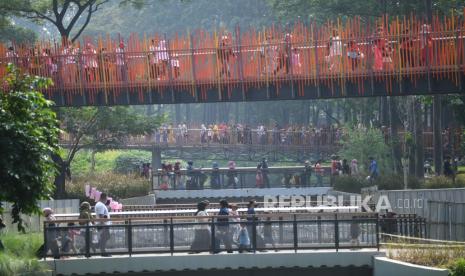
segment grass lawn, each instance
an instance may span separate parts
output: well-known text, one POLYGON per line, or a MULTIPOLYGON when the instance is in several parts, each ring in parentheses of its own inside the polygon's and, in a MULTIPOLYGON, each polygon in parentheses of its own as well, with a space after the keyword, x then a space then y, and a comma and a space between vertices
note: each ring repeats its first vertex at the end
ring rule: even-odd
POLYGON ((0 237, 5 247, 5 251, 0 253, 0 275, 47 275, 43 273, 49 269, 45 264, 40 263, 35 256, 35 253, 42 244, 43 242, 43 233, 30 233, 26 234, 10 233, 0 235, 0 237))

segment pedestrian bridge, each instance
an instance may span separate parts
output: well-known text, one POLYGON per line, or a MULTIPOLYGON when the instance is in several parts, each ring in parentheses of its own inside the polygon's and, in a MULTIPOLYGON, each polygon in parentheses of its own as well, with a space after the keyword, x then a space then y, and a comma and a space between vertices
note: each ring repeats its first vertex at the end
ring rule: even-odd
POLYGON ((380 231, 385 230, 387 226, 402 230, 409 229, 408 233, 401 231, 402 235, 423 237, 425 233, 424 221, 415 219, 408 220, 379 218, 376 213, 341 212, 295 213, 280 212, 251 216, 228 216, 229 220, 225 224, 223 216, 138 218, 111 218, 112 225, 96 226, 86 221, 80 226, 77 220, 56 220, 53 225, 46 222, 44 230, 47 255, 44 261, 51 266, 56 275, 87 275, 120 273, 120 275, 140 275, 138 273, 188 273, 193 274, 223 271, 230 273, 235 270, 244 271, 250 270, 261 271, 300 270, 299 276, 305 271, 315 271, 315 275, 347 275, 342 270, 349 270, 360 275, 373 275, 374 263, 373 258, 385 255, 379 251, 380 241, 380 231), (250 243, 245 251, 238 252, 238 232, 241 224, 242 229, 249 235, 250 243), (62 245, 72 231, 77 234, 74 239, 76 250, 62 245), (108 230, 109 239, 102 244, 93 243, 95 235, 100 235, 108 230), (111 258, 101 258, 100 253, 115 255, 111 258), (68 258, 53 260, 49 258, 60 255, 68 258))
POLYGON ((169 37, 156 34, 142 37, 134 34, 127 39, 97 38, 89 37, 73 45, 60 45, 46 40, 32 47, 0 47, 1 63, 15 63, 25 72, 52 78, 55 85, 44 91, 45 95, 59 106, 160 104, 277 100, 296 100, 355 97, 422 95, 465 93, 465 24, 457 15, 443 18, 434 18, 431 24, 409 18, 387 18, 373 25, 362 23, 359 17, 346 19, 344 24, 329 23, 324 25, 298 23, 284 30, 274 26, 260 31, 252 29, 209 33, 201 30, 191 33, 169 37))

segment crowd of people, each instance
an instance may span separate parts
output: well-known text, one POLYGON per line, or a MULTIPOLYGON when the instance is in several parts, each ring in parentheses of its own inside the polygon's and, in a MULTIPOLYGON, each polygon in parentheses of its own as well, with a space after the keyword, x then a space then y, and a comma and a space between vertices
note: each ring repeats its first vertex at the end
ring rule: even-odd
POLYGON ((99 199, 94 206, 95 217, 93 216, 90 203, 85 201, 80 204, 80 213, 78 218, 80 221, 77 226, 74 222, 67 223, 68 228, 63 231, 58 230, 59 225, 55 223, 56 219, 53 209, 44 207, 43 212, 48 228, 46 232, 47 243, 41 246, 37 252, 37 256, 41 258, 47 255, 50 250, 54 259, 59 259, 64 254, 72 253, 75 254, 80 254, 88 256, 90 252, 85 251, 86 238, 90 240, 88 249, 95 253, 98 249, 102 257, 112 257, 106 250, 108 241, 110 240, 110 230, 107 226, 112 224, 110 220, 110 203, 106 193, 102 193, 99 199), (95 226, 89 234, 85 228, 79 228, 79 226, 83 227, 87 225, 95 226))
MULTIPOLYGON (((188 78, 214 78, 227 79, 234 78, 274 76, 279 75, 314 76, 316 69, 320 75, 342 72, 355 72, 365 68, 374 71, 387 71, 400 68, 405 69, 420 66, 450 64, 436 56, 434 47, 435 43, 430 25, 413 22, 411 26, 403 26, 401 34, 384 26, 378 26, 373 33, 356 38, 352 31, 336 28, 325 29, 326 34, 319 40, 312 42, 306 40, 298 30, 282 33, 267 32, 264 39, 259 38, 250 45, 257 45, 252 49, 240 47, 229 32, 225 31, 216 39, 207 40, 208 46, 202 51, 195 51, 179 41, 171 41, 160 38, 153 38, 146 42, 120 39, 116 41, 96 41, 87 39, 82 44, 65 41, 60 45, 45 43, 32 46, 10 45, 3 52, 2 62, 15 64, 30 73, 54 78, 56 84, 61 85, 140 81, 156 82, 161 80, 170 81, 183 77, 188 78), (238 65, 249 69, 238 69, 238 65)), ((443 45, 446 52, 450 46, 443 45)))
POLYGON ((316 127, 309 125, 292 125, 284 126, 276 124, 270 127, 260 124, 254 127, 248 124, 243 124, 239 123, 235 124, 220 123, 210 124, 201 124, 199 128, 188 128, 185 122, 176 127, 172 124, 162 124, 160 128, 156 130, 153 136, 154 142, 160 144, 194 144, 198 143, 203 144, 246 144, 269 145, 309 145, 316 146, 321 145, 336 144, 342 139, 344 132, 342 128, 336 126, 322 127, 316 127))
POLYGON ((209 251, 212 249, 213 253, 219 253, 221 244, 223 244, 227 253, 233 253, 233 247, 234 245, 239 253, 246 251, 252 251, 253 247, 252 242, 253 240, 251 235, 255 234, 255 238, 256 246, 260 248, 265 248, 265 246, 270 245, 276 250, 276 246, 273 236, 273 232, 271 218, 267 216, 260 233, 254 233, 253 222, 258 220, 255 209, 258 206, 255 200, 249 201, 247 205, 246 218, 241 218, 236 204, 230 204, 224 199, 219 202, 220 208, 218 214, 216 230, 216 238, 212 246, 211 230, 207 208, 210 203, 206 200, 202 201, 197 204, 197 210, 195 214, 197 223, 201 223, 195 231, 194 239, 191 246, 192 253, 198 253, 202 251, 209 251))
MULTIPOLYGON (((190 253, 211 252, 215 254, 224 251, 228 253, 239 252, 252 252, 257 249, 263 251, 267 249, 278 250, 276 238, 277 233, 275 225, 277 221, 273 219, 271 214, 267 212, 259 217, 255 209, 259 204, 254 200, 248 201, 246 211, 239 213, 237 204, 231 203, 222 198, 219 202, 219 210, 209 214, 208 207, 211 203, 207 200, 203 200, 197 203, 197 209, 192 218, 195 224, 187 231, 194 231, 190 244, 190 253), (213 240, 212 231, 216 231, 213 240)), ((47 223, 46 234, 46 243, 39 249, 40 257, 45 257, 50 251, 55 259, 59 259, 68 254, 91 256, 90 252, 106 257, 112 256, 108 253, 107 243, 116 233, 108 227, 111 223, 109 212, 105 205, 105 195, 95 204, 94 209, 96 216, 92 217, 91 206, 87 201, 81 203, 78 225, 69 222, 66 227, 61 228, 51 208, 43 208, 43 214, 47 223), (90 226, 90 233, 86 226, 90 226)), ((350 241, 353 246, 359 246, 360 228, 358 219, 363 219, 363 216, 359 217, 353 216, 348 233, 350 241)), ((164 220, 161 226, 162 234, 159 244, 166 247, 170 247, 168 221, 164 220)), ((319 222, 319 233, 317 238, 319 242, 332 239, 331 235, 325 235, 323 227, 319 222)))
POLYGON ((131 59, 139 59, 142 57, 146 57, 150 66, 150 78, 156 80, 168 79, 169 77, 178 78, 180 74, 179 65, 179 60, 176 54, 168 55, 167 45, 165 40, 160 40, 156 42, 152 38, 148 53, 127 53, 126 46, 123 40, 112 49, 105 47, 98 48, 91 42, 87 42, 82 48, 77 44, 66 41, 61 47, 36 46, 29 49, 24 46, 9 46, 6 51, 3 63, 12 63, 30 73, 35 75, 39 75, 52 78, 57 85, 67 85, 79 83, 89 83, 102 82, 107 83, 114 81, 127 82, 131 73, 128 66, 131 59), (167 71, 171 68, 171 73, 167 71))

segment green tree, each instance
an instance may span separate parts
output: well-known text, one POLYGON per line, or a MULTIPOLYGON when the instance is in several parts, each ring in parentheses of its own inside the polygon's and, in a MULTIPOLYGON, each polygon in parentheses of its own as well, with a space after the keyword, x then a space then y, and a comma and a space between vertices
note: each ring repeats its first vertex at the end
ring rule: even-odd
MULTIPOLYGON (((53 186, 50 180, 55 176, 56 168, 54 163, 50 156, 58 151, 58 140, 59 130, 56 115, 51 109, 52 102, 46 100, 41 93, 35 90, 42 89, 51 84, 50 80, 21 74, 13 66, 9 65, 7 74, 4 80, 9 88, 0 90, 0 151, 3 155, 0 159, 0 202, 5 201, 13 204, 12 212, 13 222, 18 224, 18 230, 24 230, 20 216, 21 213, 29 214, 39 212, 38 201, 42 199, 49 199, 53 192, 53 186)), ((0 213, 4 210, 0 208, 0 213)))
POLYGON ((101 107, 95 108, 91 107, 79 108, 63 108, 59 109, 58 114, 64 131, 69 134, 68 149, 67 154, 55 155, 54 158, 60 169, 60 173, 55 180, 55 184, 57 187, 57 196, 63 196, 66 175, 71 178, 70 165, 76 154, 81 149, 88 148, 93 150, 93 154, 103 151, 116 148, 120 145, 125 144, 128 137, 132 136, 150 134, 159 126, 164 119, 164 116, 146 116, 136 112, 133 108, 120 106, 114 107, 101 107))
MULTIPOLYGON (((288 20, 292 18, 300 17, 306 20, 315 20, 319 22, 324 22, 328 20, 333 20, 339 17, 343 19, 347 16, 359 16, 363 18, 377 17, 385 13, 392 15, 408 15, 412 13, 419 15, 426 14, 428 1, 414 1, 382 0, 366 1, 358 0, 289 0, 285 1, 279 0, 268 0, 268 2, 282 19, 288 20)), ((443 14, 449 13, 452 9, 460 13, 464 6, 463 0, 430 0, 435 11, 443 14)))
POLYGON ((376 159, 381 172, 382 173, 390 170, 389 149, 384 140, 384 137, 382 133, 379 129, 371 128, 348 128, 342 142, 342 147, 339 153, 340 157, 348 160, 357 159, 361 169, 367 169, 369 157, 373 157, 376 159))
MULTIPOLYGON (((87 26, 96 12, 101 9, 104 5, 109 3, 109 0, 18 0, 14 1, 8 0, 0 0, 0 12, 8 13, 26 18, 38 23, 48 22, 54 25, 57 29, 64 41, 70 39, 74 41, 78 38, 87 26), (72 37, 71 36, 71 31, 74 31, 72 37)), ((131 4, 136 7, 140 7, 144 4, 144 0, 119 0, 120 7, 127 4, 131 4)))

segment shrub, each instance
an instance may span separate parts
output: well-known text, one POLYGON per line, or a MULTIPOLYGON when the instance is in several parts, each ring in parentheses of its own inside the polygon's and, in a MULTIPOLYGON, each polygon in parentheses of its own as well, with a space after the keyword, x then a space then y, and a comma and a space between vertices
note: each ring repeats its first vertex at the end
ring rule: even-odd
POLYGON ((140 168, 142 163, 149 163, 151 162, 150 157, 146 155, 142 155, 135 153, 125 153, 120 155, 115 159, 114 168, 114 172, 122 174, 126 174, 130 173, 135 174, 139 173, 140 168))
POLYGON ((457 260, 452 264, 450 268, 450 275, 453 276, 465 276, 465 259, 463 258, 461 258, 457 260))
POLYGON ((361 188, 369 186, 369 182, 364 179, 363 177, 342 175, 344 176, 339 176, 335 177, 334 182, 334 189, 338 191, 348 192, 351 193, 359 193, 361 192, 361 188))
MULTIPOLYGON (((334 182, 334 186, 335 190, 356 193, 360 193, 362 188, 374 185, 377 185, 379 190, 398 190, 404 188, 404 181, 402 175, 389 174, 387 175, 381 175, 373 182, 367 181, 364 177, 354 176, 341 176, 335 177, 334 182)), ((408 178, 408 189, 416 189, 421 188, 422 182, 414 176, 408 178)))
POLYGON ((453 188, 454 186, 453 180, 449 178, 444 176, 435 176, 431 178, 426 180, 425 183, 424 187, 428 189, 436 189, 449 188, 453 188))
MULTIPOLYGON (((387 247, 386 253, 388 257, 394 259, 414 264, 433 267, 449 268, 452 272, 455 267, 458 267, 460 272, 463 267, 462 262, 457 266, 457 262, 453 260, 463 259, 465 253, 463 245, 443 244, 439 243, 429 244, 395 243, 390 243, 387 247)), ((465 274, 451 274, 455 276, 465 276, 465 274)))
POLYGON ((35 257, 35 253, 43 243, 43 233, 39 233, 17 234, 9 233, 1 237, 4 244, 6 251, 5 253, 19 257, 33 258, 35 257))
MULTIPOLYGON (((377 185, 379 190, 399 190, 404 188, 404 177, 403 175, 395 174, 385 174, 379 176, 373 184, 377 185)), ((413 176, 408 176, 407 183, 409 189, 417 189, 422 187, 422 181, 421 181, 417 178, 413 176)))
POLYGON ((35 259, 21 258, 18 257, 0 253, 0 275, 18 275, 31 276, 48 275, 50 274, 46 271, 50 270, 46 264, 42 263, 35 259))
POLYGON ((85 196, 85 185, 88 184, 93 187, 97 187, 100 191, 105 192, 110 196, 116 199, 147 195, 151 188, 151 183, 149 179, 143 178, 136 174, 119 174, 111 172, 107 172, 108 173, 91 174, 84 176, 76 177, 71 181, 66 184, 66 190, 68 197, 74 198, 78 198, 82 200, 88 200, 85 196))
POLYGON ((5 252, 0 253, 0 275, 48 275, 47 272, 49 269, 47 265, 35 259, 35 253, 43 242, 43 235, 40 233, 35 233, 31 234, 7 234, 1 237, 5 247, 5 252))

